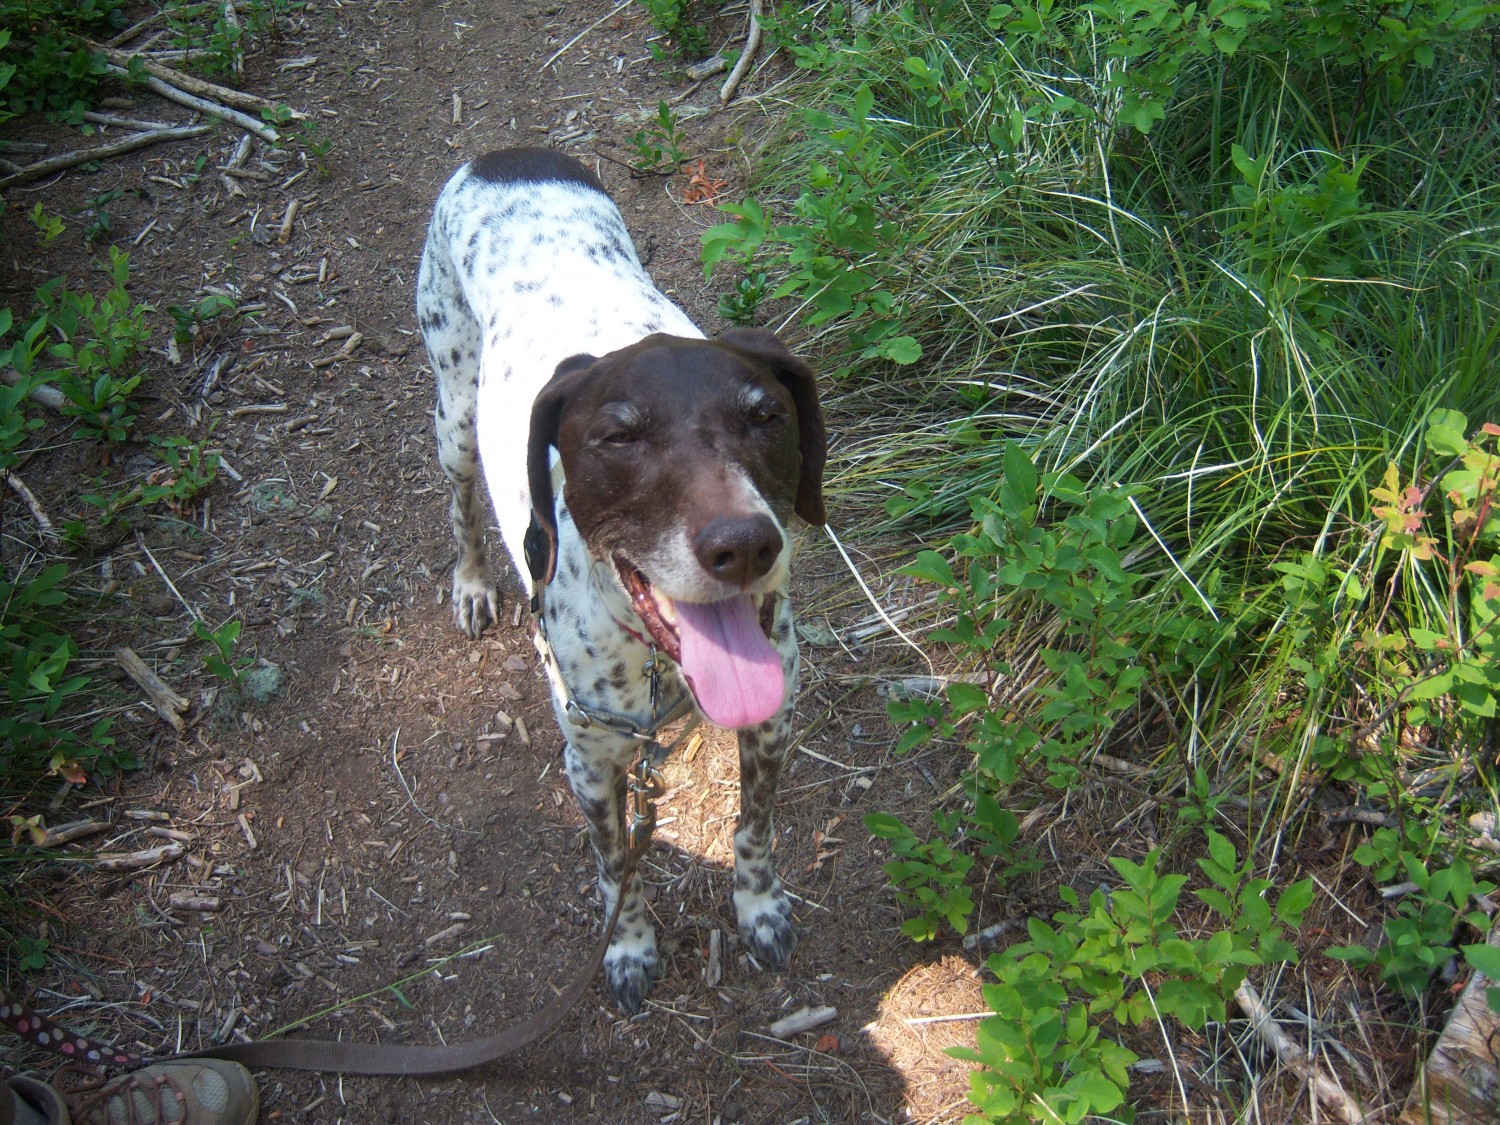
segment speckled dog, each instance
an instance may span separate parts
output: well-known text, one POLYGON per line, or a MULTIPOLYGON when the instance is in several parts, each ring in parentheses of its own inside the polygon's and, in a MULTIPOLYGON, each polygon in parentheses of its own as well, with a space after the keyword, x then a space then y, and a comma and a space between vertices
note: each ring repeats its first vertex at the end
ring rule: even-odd
POLYGON ((555 655, 553 698, 566 739, 565 768, 597 851, 605 911, 627 896, 605 963, 610 987, 623 1010, 636 1012, 659 968, 654 930, 646 914, 638 876, 622 889, 624 776, 638 747, 633 740, 601 725, 576 726, 565 713, 569 698, 597 712, 642 719, 652 714, 645 666, 653 648, 671 660, 665 695, 687 689, 710 722, 738 731, 741 777, 734 899, 741 937, 753 956, 774 967, 784 966, 796 942, 789 902, 771 863, 773 794, 788 746, 799 661, 787 589, 791 551, 786 526, 792 514, 821 525, 825 435, 813 374, 768 331, 732 330, 711 342, 654 286, 637 259, 621 216, 595 176, 578 162, 543 149, 514 149, 485 156, 459 170, 438 199, 423 255, 418 287, 419 323, 437 381, 436 425, 441 463, 453 486, 451 518, 459 549, 452 590, 456 624, 473 637, 498 616, 475 487, 482 466, 502 535, 529 594, 532 584, 523 546, 529 526, 536 541, 547 635, 555 655))

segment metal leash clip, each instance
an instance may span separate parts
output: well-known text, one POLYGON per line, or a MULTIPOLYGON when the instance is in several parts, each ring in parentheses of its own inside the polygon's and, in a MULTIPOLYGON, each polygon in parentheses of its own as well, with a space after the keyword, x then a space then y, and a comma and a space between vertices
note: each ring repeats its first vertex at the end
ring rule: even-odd
POLYGON ((658 653, 654 644, 649 647, 649 657, 642 667, 642 674, 647 677, 648 683, 650 708, 653 722, 660 718, 659 710, 662 679, 665 670, 665 663, 658 653))
POLYGON ((649 750, 639 758, 630 782, 630 790, 632 798, 632 815, 628 833, 628 845, 632 850, 644 848, 649 841, 656 824, 655 801, 665 793, 665 783, 660 773, 652 762, 652 756, 649 750))

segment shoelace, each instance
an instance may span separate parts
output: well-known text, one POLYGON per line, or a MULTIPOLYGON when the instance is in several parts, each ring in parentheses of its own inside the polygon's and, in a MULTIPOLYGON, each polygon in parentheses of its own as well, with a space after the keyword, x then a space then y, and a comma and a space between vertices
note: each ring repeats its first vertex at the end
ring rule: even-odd
POLYGON ((128 1075, 113 1081, 107 1081, 105 1076, 80 1065, 65 1062, 53 1083, 62 1094, 74 1122, 88 1122, 90 1114, 102 1111, 101 1121, 114 1122, 108 1108, 110 1100, 118 1098, 126 1113, 125 1125, 191 1125, 187 1120, 187 1097, 181 1086, 169 1075, 156 1075, 153 1080, 144 1080, 137 1075, 128 1075), (145 1118, 140 1115, 134 1094, 138 1091, 145 1095, 153 1115, 145 1118), (168 1093, 176 1101, 176 1116, 169 1119, 166 1114, 168 1093), (62 1080, 65 1073, 69 1076, 68 1085, 64 1087, 62 1080))

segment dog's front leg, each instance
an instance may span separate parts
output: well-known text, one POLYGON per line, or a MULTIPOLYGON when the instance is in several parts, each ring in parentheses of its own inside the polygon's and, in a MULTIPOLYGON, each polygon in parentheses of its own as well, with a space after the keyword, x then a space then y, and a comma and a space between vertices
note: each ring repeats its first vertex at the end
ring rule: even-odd
POLYGON ((598 862, 599 882, 606 918, 613 912, 618 895, 626 896, 604 963, 608 985, 621 1009, 630 1014, 636 1013, 660 969, 654 928, 646 912, 641 878, 638 871, 623 888, 621 884, 626 858, 626 843, 621 817, 628 764, 634 752, 634 744, 612 733, 595 728, 570 731, 565 752, 565 771, 585 819, 598 862))
POLYGON ((741 811, 734 839, 735 861, 734 900, 741 939, 754 958, 773 968, 784 968, 796 944, 790 901, 776 873, 771 855, 774 838, 774 801, 779 775, 791 743, 791 707, 766 724, 739 732, 741 811))

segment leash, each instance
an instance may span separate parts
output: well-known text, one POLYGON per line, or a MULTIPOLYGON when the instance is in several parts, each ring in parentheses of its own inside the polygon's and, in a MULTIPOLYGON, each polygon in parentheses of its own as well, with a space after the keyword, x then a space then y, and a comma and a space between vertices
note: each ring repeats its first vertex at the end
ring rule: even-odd
POLYGON ((248 1067, 368 1075, 433 1075, 473 1068, 516 1052, 551 1032, 591 984, 601 966, 626 897, 623 893, 649 846, 656 819, 655 800, 663 792, 659 776, 643 754, 631 783, 633 810, 627 833, 627 852, 621 882, 621 892, 588 963, 571 984, 535 1013, 478 1040, 441 1045, 372 1044, 333 1040, 276 1040, 235 1043, 159 1057, 135 1054, 77 1035, 0 990, 0 1020, 31 1042, 78 1063, 134 1069, 157 1062, 208 1058, 235 1061, 248 1067))
POLYGON ((629 780, 630 816, 626 831, 626 856, 616 903, 587 964, 570 985, 532 1015, 476 1040, 440 1045, 372 1044, 335 1040, 275 1040, 235 1043, 156 1058, 119 1050, 113 1046, 75 1034, 0 990, 0 1021, 33 1043, 81 1064, 134 1069, 156 1062, 193 1059, 219 1059, 237 1062, 247 1067, 366 1075, 409 1076, 441 1074, 473 1068, 512 1054, 547 1035, 579 1000, 597 975, 616 929, 629 884, 649 846, 656 822, 655 802, 666 789, 659 770, 663 762, 689 739, 699 720, 694 714, 669 747, 656 738, 663 728, 694 711, 693 697, 685 690, 666 708, 660 704, 666 663, 652 645, 642 672, 648 681, 651 715, 646 722, 580 702, 567 684, 547 639, 542 597, 546 574, 534 557, 531 534, 527 534, 526 557, 533 576, 532 608, 536 646, 559 690, 569 722, 582 729, 598 725, 635 741, 640 750, 629 780))

